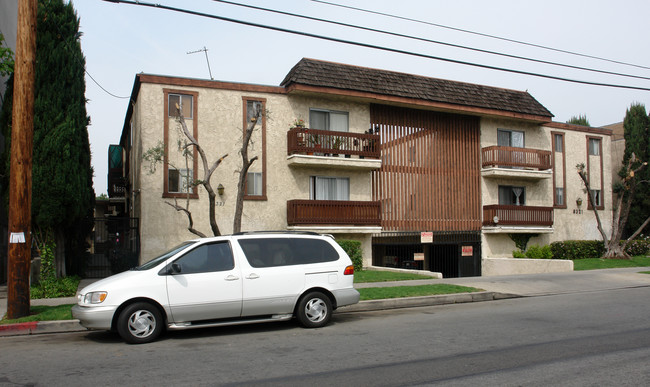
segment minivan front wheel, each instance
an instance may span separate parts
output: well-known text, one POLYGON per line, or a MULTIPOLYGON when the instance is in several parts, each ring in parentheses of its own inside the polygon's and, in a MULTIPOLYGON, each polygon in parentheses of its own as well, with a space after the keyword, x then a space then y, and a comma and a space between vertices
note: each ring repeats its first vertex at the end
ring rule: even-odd
POLYGON ((162 332, 164 322, 160 311, 154 306, 145 302, 139 302, 127 306, 120 314, 117 323, 117 330, 121 337, 127 342, 133 344, 140 344, 154 341, 162 332))
POLYGON ((302 326, 309 328, 318 328, 326 325, 330 320, 332 312, 332 307, 331 300, 324 294, 320 292, 310 292, 302 297, 299 302, 297 308, 297 317, 302 326))

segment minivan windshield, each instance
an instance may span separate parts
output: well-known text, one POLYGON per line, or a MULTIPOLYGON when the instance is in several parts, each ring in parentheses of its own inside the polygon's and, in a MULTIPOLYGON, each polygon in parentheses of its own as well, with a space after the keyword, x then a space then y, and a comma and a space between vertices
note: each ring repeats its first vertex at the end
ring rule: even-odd
POLYGON ((138 271, 151 269, 172 256, 184 249, 195 242, 187 241, 189 242, 184 242, 170 250, 155 258, 147 262, 140 266, 134 268, 133 270, 138 270, 138 271))

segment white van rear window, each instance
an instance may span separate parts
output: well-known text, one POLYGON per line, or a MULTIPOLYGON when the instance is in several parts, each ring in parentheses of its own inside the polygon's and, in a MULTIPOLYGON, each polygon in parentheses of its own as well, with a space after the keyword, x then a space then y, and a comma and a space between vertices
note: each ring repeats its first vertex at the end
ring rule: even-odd
POLYGON ((309 264, 335 261, 339 259, 339 255, 335 249, 327 242, 320 239, 298 238, 258 238, 250 239, 239 239, 238 242, 242 248, 250 265, 257 268, 291 265, 309 264))

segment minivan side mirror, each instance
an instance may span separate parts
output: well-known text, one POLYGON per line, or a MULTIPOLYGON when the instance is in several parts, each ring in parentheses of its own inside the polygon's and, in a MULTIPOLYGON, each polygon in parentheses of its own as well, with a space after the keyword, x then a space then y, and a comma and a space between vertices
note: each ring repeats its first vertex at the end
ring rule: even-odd
POLYGON ((177 274, 182 272, 182 269, 180 264, 175 262, 173 264, 172 262, 169 272, 169 274, 177 274))

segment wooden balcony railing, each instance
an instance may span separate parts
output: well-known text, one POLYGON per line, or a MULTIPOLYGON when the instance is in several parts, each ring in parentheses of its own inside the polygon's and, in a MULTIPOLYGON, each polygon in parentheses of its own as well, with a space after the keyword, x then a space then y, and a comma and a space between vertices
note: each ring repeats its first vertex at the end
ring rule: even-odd
POLYGON ((505 205, 488 205, 483 207, 483 226, 490 226, 502 225, 513 226, 553 226, 553 207, 527 206, 505 205), (496 215, 498 218, 498 223, 493 222, 496 215))
POLYGON ((323 200, 291 200, 287 202, 287 221, 288 225, 321 225, 325 224, 332 225, 375 226, 381 226, 381 215, 380 202, 376 201, 345 201, 323 200))
POLYGON ((541 170, 546 170, 551 169, 551 152, 542 150, 515 147, 493 146, 482 148, 482 167, 497 166, 531 168, 541 170))
POLYGON ((380 136, 375 134, 340 132, 302 128, 292 128, 287 132, 288 155, 296 154, 341 155, 351 156, 354 155, 362 157, 380 159, 380 136))

